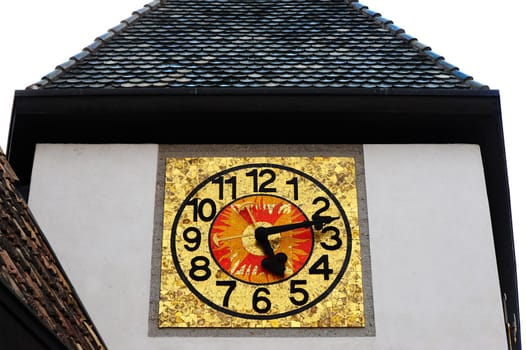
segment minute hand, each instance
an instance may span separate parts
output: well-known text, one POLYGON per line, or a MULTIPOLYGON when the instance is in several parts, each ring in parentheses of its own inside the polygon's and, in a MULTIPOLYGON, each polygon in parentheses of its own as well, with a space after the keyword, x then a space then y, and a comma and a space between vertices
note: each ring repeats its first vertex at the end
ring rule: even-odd
POLYGON ((259 241, 265 237, 265 238, 269 235, 283 232, 293 230, 299 228, 306 228, 311 226, 315 226, 315 229, 319 230, 325 225, 329 223, 338 218, 339 217, 321 216, 315 216, 312 221, 307 220, 302 222, 268 227, 260 227, 256 228, 255 233, 255 238, 259 241))
POLYGON ((302 222, 282 225, 278 226, 264 227, 260 227, 256 228, 255 232, 255 236, 256 240, 260 241, 260 239, 265 238, 269 235, 275 234, 300 228, 306 228, 314 225, 314 222, 306 220, 306 221, 302 222))

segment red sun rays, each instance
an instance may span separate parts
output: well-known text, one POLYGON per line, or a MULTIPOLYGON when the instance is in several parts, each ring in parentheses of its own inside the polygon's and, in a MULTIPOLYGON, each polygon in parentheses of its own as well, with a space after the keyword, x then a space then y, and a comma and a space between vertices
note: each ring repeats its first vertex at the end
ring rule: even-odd
MULTIPOLYGON (((269 283, 283 279, 261 269, 261 262, 265 255, 256 242, 253 235, 255 225, 267 225, 272 226, 306 221, 307 219, 295 205, 279 197, 262 195, 246 197, 235 202, 221 211, 218 215, 210 232, 211 238, 210 247, 217 262, 227 273, 240 280, 253 283, 269 283)), ((283 252, 288 256, 285 278, 297 272, 304 265, 310 254, 312 247, 312 233, 310 228, 302 228, 286 232, 284 232, 270 239, 276 242, 275 253, 283 252)))

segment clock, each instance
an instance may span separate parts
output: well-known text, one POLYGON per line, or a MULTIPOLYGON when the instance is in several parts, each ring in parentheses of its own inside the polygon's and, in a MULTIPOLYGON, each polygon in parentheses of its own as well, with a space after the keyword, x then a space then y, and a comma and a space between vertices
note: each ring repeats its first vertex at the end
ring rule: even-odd
POLYGON ((300 327, 364 327, 364 317, 356 184, 355 159, 351 157, 197 157, 193 158, 166 158, 163 238, 159 311, 159 327, 222 327, 245 328, 300 327))

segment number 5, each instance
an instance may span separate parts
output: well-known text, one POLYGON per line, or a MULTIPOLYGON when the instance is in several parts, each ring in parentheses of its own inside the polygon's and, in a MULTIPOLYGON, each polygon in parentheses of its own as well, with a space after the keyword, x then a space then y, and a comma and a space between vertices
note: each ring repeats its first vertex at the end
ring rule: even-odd
POLYGON ((304 280, 291 280, 290 283, 290 291, 291 295, 289 298, 294 305, 299 306, 303 305, 308 301, 309 297, 308 291, 300 287, 297 287, 297 285, 306 285, 308 281, 304 280), (299 300, 295 298, 292 294, 299 294, 302 296, 299 300))

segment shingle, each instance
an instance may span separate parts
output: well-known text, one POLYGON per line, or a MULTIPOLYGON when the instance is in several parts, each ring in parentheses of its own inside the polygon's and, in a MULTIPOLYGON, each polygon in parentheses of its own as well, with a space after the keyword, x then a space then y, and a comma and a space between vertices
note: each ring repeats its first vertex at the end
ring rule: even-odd
POLYGON ((244 0, 156 0, 136 11, 118 25, 100 36, 80 53, 71 58, 75 62, 49 74, 29 88, 61 89, 65 88, 192 87, 290 87, 303 88, 332 86, 370 88, 391 88, 404 87, 423 88, 488 89, 486 85, 480 84, 445 61, 443 56, 436 53, 379 13, 356 1, 332 0, 260 0, 256 2, 244 0), (374 77, 363 73, 367 68, 374 66, 376 71, 374 77), (402 74, 381 74, 395 71, 402 74), (260 76, 250 76, 257 70, 260 76), (183 74, 173 78, 173 73, 183 74))
POLYGON ((11 168, 4 153, 0 149, 0 283, 7 287, 15 297, 33 313, 34 317, 38 320, 60 339, 65 346, 70 349, 105 349, 105 345, 95 330, 94 326, 87 315, 60 265, 35 221, 27 205, 15 188, 14 183, 18 180, 11 168))

